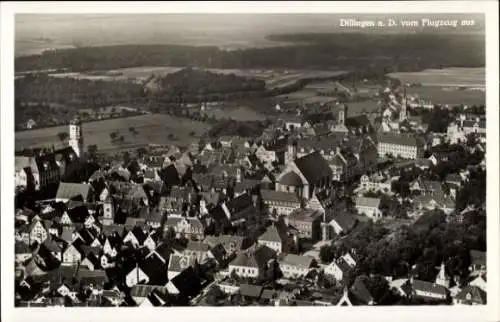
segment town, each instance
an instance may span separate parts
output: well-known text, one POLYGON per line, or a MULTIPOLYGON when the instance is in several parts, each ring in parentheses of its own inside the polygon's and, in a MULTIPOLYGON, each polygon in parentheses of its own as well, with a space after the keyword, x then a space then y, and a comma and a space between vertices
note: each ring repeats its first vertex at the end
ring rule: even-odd
POLYGON ((17 151, 15 158, 15 256, 16 270, 15 293, 16 306, 253 306, 460 305, 486 305, 486 129, 485 110, 465 106, 445 107, 410 99, 405 85, 389 86, 383 83, 379 94, 381 104, 375 113, 351 113, 348 102, 327 103, 317 109, 315 123, 305 117, 312 107, 282 104, 268 107, 277 114, 257 136, 221 135, 214 138, 194 138, 188 146, 151 144, 110 155, 85 145, 85 123, 76 118, 69 123, 63 146, 17 151), (434 116, 429 121, 418 114, 423 111, 434 116))

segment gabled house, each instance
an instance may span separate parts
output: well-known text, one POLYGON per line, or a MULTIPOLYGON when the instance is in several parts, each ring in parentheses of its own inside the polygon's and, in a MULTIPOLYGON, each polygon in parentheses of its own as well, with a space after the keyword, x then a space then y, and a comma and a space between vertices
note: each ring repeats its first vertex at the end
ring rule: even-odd
POLYGON ((140 268, 138 264, 128 273, 127 274, 125 280, 126 285, 131 288, 136 285, 139 284, 145 284, 149 283, 149 276, 140 268))
POLYGON ((453 303, 456 305, 485 305, 487 296, 486 292, 480 288, 476 286, 472 286, 468 285, 461 290, 453 299, 453 303))
POLYGON ((191 256, 195 258, 196 259, 198 263, 202 263, 207 259, 209 250, 210 250, 210 246, 207 244, 203 242, 194 241, 190 240, 185 248, 182 253, 187 256, 191 256))
POLYGON ((314 266, 316 262, 314 258, 310 256, 303 256, 292 254, 287 254, 279 263, 281 272, 285 278, 301 278, 306 276, 314 266))
POLYGON ((249 277, 256 278, 260 276, 265 273, 271 261, 275 259, 276 253, 275 251, 266 246, 260 246, 257 250, 243 253, 239 253, 235 259, 229 263, 229 271, 232 275, 233 271, 237 275, 241 277, 249 277))
POLYGON ((79 200, 84 202, 88 202, 92 201, 92 194, 93 196, 92 187, 90 184, 72 183, 64 182, 60 182, 56 195, 56 201, 61 202, 67 202, 70 200, 79 200))
POLYGON ((418 298, 429 301, 445 301, 449 296, 449 290, 445 287, 441 285, 435 283, 419 280, 409 279, 406 284, 401 287, 410 298, 418 298))
POLYGON ((171 280, 181 273, 189 267, 193 268, 196 264, 197 266, 196 257, 194 256, 183 255, 175 254, 171 254, 169 259, 168 268, 168 279, 171 280))
POLYGON ((259 245, 266 246, 278 253, 287 252, 290 246, 290 239, 287 234, 286 229, 283 225, 274 224, 269 226, 263 234, 258 237, 257 244, 259 245))
POLYGON ((481 251, 475 250, 470 250, 469 255, 470 253, 470 260, 471 266, 470 264, 469 270, 471 271, 471 275, 481 275, 485 273, 486 273, 486 253, 481 251))
POLYGON ((324 268, 324 273, 333 277, 338 281, 343 281, 347 276, 353 269, 346 260, 342 257, 339 258, 333 261, 328 265, 324 268))
POLYGON ((357 210, 360 214, 363 214, 375 221, 381 218, 382 218, 382 212, 380 209, 380 202, 381 202, 380 198, 362 197, 358 197, 355 201, 355 206, 357 210))
POLYGON ((203 240, 205 227, 202 221, 195 217, 186 217, 179 215, 168 215, 164 228, 165 232, 172 228, 176 234, 177 239, 183 236, 189 239, 199 240, 203 240))

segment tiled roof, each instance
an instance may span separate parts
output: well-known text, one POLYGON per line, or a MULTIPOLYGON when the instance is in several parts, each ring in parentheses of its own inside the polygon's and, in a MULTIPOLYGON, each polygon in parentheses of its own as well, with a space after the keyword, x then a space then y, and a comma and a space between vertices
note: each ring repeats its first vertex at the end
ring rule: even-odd
POLYGON ((245 253, 241 253, 237 255, 237 256, 230 264, 230 265, 237 266, 246 267, 259 268, 259 266, 255 258, 252 254, 245 253))
POLYGON ((283 258, 282 262, 289 265, 297 266, 303 268, 310 268, 314 260, 314 258, 310 256, 303 256, 292 254, 288 254, 283 258))
POLYGON ((249 284, 242 284, 240 285, 240 289, 239 291, 242 296, 249 297, 258 298, 261 296, 263 289, 263 287, 261 286, 249 284))
POLYGON ((291 193, 272 190, 264 189, 262 189, 261 192, 262 199, 265 201, 276 201, 281 202, 296 203, 300 205, 300 201, 296 194, 295 193, 291 193))
POLYGON ((351 215, 346 212, 340 211, 341 212, 336 212, 333 216, 332 220, 334 221, 346 232, 350 231, 355 225, 357 221, 355 217, 351 215))
POLYGON ((146 297, 150 295, 153 290, 158 290, 162 293, 166 291, 166 287, 162 285, 155 285, 135 284, 131 289, 130 293, 131 297, 146 297))
POLYGON ((191 256, 179 255, 175 254, 171 254, 169 260, 168 271, 179 272, 180 272, 184 270, 189 267, 191 267, 196 264, 195 263, 195 257, 191 256))
POLYGON ((304 221, 311 222, 317 219, 317 218, 321 216, 321 214, 318 210, 310 209, 299 208, 294 210, 288 215, 289 221, 304 221))
POLYGON ((411 135, 401 134, 397 134, 389 132, 385 132, 387 133, 379 133, 377 139, 379 143, 384 143, 396 145, 411 146, 418 146, 418 142, 415 136, 411 135))
POLYGON ((70 199, 82 196, 83 200, 87 200, 91 186, 89 184, 71 183, 64 182, 60 182, 57 192, 56 197, 58 199, 70 199))
POLYGON ((325 159, 321 155, 319 152, 314 152, 298 159, 294 161, 296 165, 310 184, 314 184, 323 177, 332 175, 332 171, 325 159))
POLYGON ((486 296, 487 294, 483 290, 476 286, 471 286, 469 285, 465 287, 456 295, 456 299, 460 300, 463 302, 470 304, 474 303, 481 304, 486 304, 486 296), (467 296, 470 296, 470 299, 467 298, 467 296))
POLYGON ((443 295, 447 295, 448 291, 446 287, 443 286, 438 284, 420 280, 414 280, 411 284, 413 290, 419 290, 424 292, 428 292, 443 295))
POLYGON ((207 244, 206 243, 189 240, 186 249, 189 250, 194 251, 207 252, 210 248, 211 247, 207 244))
POLYGON ((280 243, 284 242, 283 237, 283 233, 280 233, 275 225, 270 225, 266 230, 261 236, 259 236, 258 240, 276 242, 280 242, 280 243))
POLYGON ((380 198, 362 197, 357 197, 355 203, 356 201, 356 206, 369 207, 378 208, 380 204, 380 198))
POLYGON ((280 179, 280 184, 290 186, 302 186, 303 184, 301 179, 299 175, 292 171, 291 171, 286 174, 280 179))

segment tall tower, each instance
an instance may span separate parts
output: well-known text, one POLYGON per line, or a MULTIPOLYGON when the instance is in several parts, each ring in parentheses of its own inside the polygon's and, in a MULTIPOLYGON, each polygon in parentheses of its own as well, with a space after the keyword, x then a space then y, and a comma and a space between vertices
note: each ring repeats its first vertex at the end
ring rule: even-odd
POLYGON ((341 105, 338 116, 338 124, 342 126, 345 126, 345 122, 347 111, 347 106, 344 104, 341 105))
POLYGON ((407 119, 407 101, 406 92, 406 88, 404 88, 403 100, 402 101, 402 106, 399 117, 399 121, 401 122, 407 119))
POLYGON ((102 223, 105 227, 106 226, 114 224, 114 210, 112 201, 110 198, 106 198, 106 199, 103 203, 103 216, 102 223))
POLYGON ((440 269, 435 281, 436 284, 441 285, 448 288, 450 284, 450 280, 446 273, 446 270, 444 262, 443 262, 440 267, 440 269))
POLYGON ((73 149, 79 158, 83 156, 83 151, 84 145, 83 141, 82 124, 80 120, 76 119, 70 122, 69 129, 69 144, 73 149))

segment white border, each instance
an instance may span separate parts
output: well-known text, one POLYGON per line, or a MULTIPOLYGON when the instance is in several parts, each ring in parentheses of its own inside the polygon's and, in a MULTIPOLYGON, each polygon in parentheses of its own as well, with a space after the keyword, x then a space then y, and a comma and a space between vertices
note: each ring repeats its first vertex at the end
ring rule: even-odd
POLYGON ((1 199, 1 229, 2 243, 1 288, 2 292, 1 311, 3 321, 96 321, 105 320, 136 321, 151 317, 164 318, 175 321, 216 321, 220 319, 254 321, 272 320, 301 321, 306 319, 319 320, 355 321, 359 320, 386 321, 393 319, 397 321, 495 321, 500 320, 499 298, 499 258, 498 254, 499 236, 499 161, 498 64, 498 3, 494 1, 444 1, 354 2, 199 2, 195 4, 186 2, 159 3, 155 2, 96 2, 53 2, 1 3, 1 106, 1 199), (339 309, 331 308, 307 308, 303 307, 289 308, 158 308, 154 309, 128 308, 122 310, 101 308, 27 309, 13 309, 13 226, 13 154, 14 150, 13 109, 14 13, 232 13, 427 13, 486 13, 486 72, 487 130, 487 157, 488 179, 487 185, 488 235, 488 251, 487 255, 488 275, 488 305, 484 307, 359 307, 339 309))

